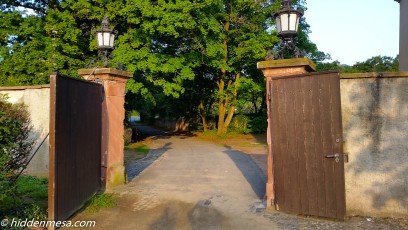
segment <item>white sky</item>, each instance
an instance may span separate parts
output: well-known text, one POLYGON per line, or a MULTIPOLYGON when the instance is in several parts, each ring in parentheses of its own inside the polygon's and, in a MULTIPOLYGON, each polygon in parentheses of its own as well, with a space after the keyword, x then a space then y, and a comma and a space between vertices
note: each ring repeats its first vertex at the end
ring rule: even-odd
POLYGON ((332 61, 337 60, 344 64, 352 65, 378 55, 395 57, 399 52, 399 3, 393 0, 307 0, 306 10, 304 16, 312 32, 309 37, 317 46, 319 50, 331 54, 332 61))

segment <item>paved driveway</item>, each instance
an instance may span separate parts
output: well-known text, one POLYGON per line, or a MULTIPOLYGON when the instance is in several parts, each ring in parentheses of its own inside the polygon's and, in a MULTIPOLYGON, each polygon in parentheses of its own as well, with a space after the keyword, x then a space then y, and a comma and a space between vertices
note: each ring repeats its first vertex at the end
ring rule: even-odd
POLYGON ((259 167, 245 154, 227 147, 219 146, 190 137, 176 136, 163 136, 154 138, 150 145, 151 150, 145 163, 132 164, 128 171, 132 173, 133 179, 126 185, 115 188, 111 191, 119 195, 119 199, 117 207, 109 209, 104 209, 97 213, 91 214, 81 213, 73 219, 78 220, 97 220, 96 229, 260 229, 399 229, 398 225, 387 223, 379 223, 372 220, 368 221, 364 218, 354 218, 344 222, 340 222, 311 218, 293 216, 271 211, 264 211, 263 199, 265 188, 265 179, 259 167), (140 174, 140 167, 146 168, 140 174))

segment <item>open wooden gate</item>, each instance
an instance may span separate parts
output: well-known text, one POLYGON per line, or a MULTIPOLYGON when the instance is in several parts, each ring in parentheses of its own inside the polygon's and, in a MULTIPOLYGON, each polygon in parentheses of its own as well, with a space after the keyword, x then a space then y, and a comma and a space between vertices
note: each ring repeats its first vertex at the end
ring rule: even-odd
POLYGON ((98 84, 67 77, 58 74, 50 77, 50 147, 49 170, 48 206, 49 212, 49 220, 64 221, 82 206, 87 199, 100 189, 101 175, 101 106, 103 98, 103 90, 102 86, 98 84))
POLYGON ((273 162, 275 193, 275 204, 277 209, 289 213, 344 219, 345 215, 345 199, 344 164, 342 144, 342 133, 339 73, 315 73, 277 78, 273 78, 270 83, 271 97, 270 105, 271 139, 273 162))

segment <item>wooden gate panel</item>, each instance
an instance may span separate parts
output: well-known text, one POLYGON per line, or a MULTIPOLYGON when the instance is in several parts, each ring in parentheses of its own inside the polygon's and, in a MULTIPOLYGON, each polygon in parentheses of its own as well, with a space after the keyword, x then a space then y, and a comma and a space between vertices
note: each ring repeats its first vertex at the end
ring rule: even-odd
POLYGON ((50 114, 50 150, 49 173, 49 219, 62 221, 65 220, 81 207, 86 200, 93 194, 100 189, 101 143, 101 119, 102 85, 57 75, 51 77, 50 114))
POLYGON ((302 76, 276 78, 272 80, 270 87, 272 95, 270 117, 271 126, 272 150, 274 166, 275 201, 278 209, 290 213, 312 215, 344 219, 345 209, 344 186, 344 170, 342 154, 342 139, 339 81, 338 73, 326 73, 324 74, 310 74, 302 76), (336 153, 340 155, 338 164, 335 159, 325 157, 336 153))

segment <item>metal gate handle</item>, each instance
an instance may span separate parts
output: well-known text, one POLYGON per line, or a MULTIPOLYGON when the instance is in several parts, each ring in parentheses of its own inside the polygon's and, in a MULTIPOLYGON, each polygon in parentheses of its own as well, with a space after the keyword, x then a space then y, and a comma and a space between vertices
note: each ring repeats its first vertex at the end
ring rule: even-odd
POLYGON ((335 158, 336 163, 340 162, 339 161, 340 154, 338 153, 334 153, 336 154, 326 155, 326 158, 335 158))

